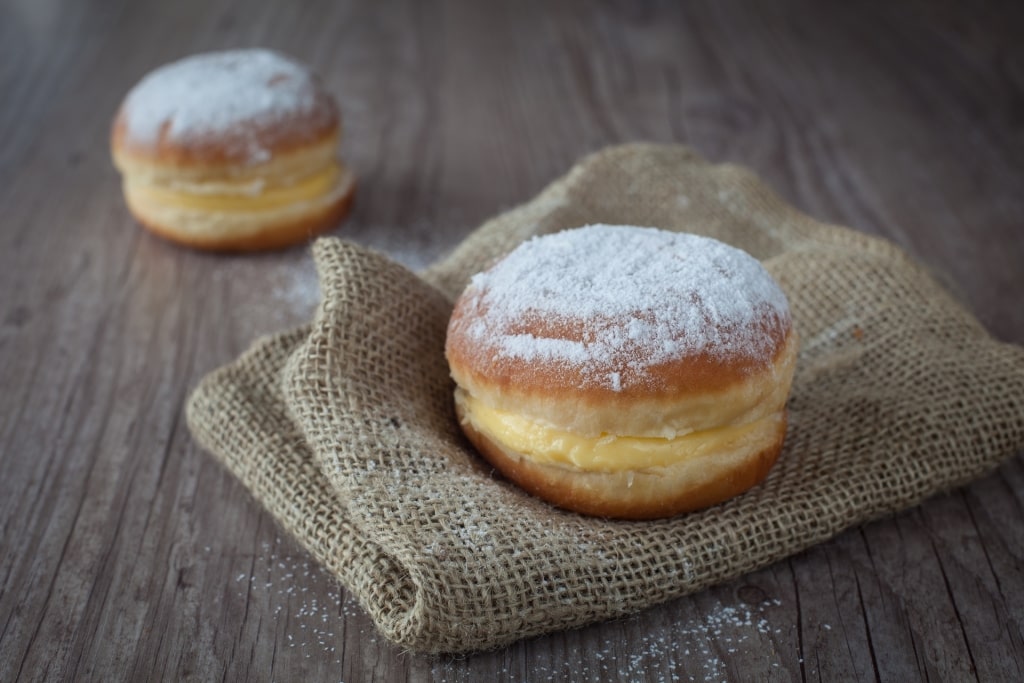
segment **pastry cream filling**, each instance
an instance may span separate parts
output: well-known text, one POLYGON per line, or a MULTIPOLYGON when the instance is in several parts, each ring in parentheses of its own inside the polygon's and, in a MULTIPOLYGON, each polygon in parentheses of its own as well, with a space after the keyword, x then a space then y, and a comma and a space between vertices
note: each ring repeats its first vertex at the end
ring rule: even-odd
POLYGON ((672 438, 607 435, 588 437, 540 424, 523 416, 485 406, 468 394, 464 394, 465 417, 477 430, 494 441, 539 463, 557 465, 571 465, 584 470, 609 472, 667 466, 714 452, 735 449, 760 430, 771 426, 779 417, 774 414, 746 424, 697 431, 672 438))
POLYGON ((225 212, 238 211, 242 212, 272 209, 317 198, 326 194, 334 187, 341 172, 340 164, 333 162, 324 169, 288 186, 267 188, 256 186, 250 181, 238 184, 237 191, 228 193, 231 183, 222 183, 217 193, 196 192, 142 183, 132 183, 134 192, 166 206, 175 208, 225 212))

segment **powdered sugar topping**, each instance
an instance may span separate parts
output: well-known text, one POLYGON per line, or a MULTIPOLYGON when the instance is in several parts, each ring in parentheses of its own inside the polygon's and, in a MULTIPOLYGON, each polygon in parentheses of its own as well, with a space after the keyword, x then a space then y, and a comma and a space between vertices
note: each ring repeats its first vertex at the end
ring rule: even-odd
POLYGON ((493 348, 495 363, 505 358, 560 363, 585 371, 586 382, 618 392, 633 384, 647 382, 646 368, 688 355, 705 353, 724 358, 739 356, 768 358, 776 347, 765 327, 789 326, 790 315, 785 295, 758 261, 745 252, 704 236, 629 226, 594 225, 527 240, 490 270, 473 277, 465 295, 474 314, 463 319, 471 342, 493 348))
POLYGON ((125 100, 123 114, 128 134, 136 143, 154 144, 162 138, 178 143, 214 138, 223 138, 246 147, 242 152, 253 163, 266 162, 270 154, 255 135, 244 136, 257 128, 264 129, 296 118, 315 116, 322 107, 317 95, 318 90, 311 72, 302 64, 281 54, 263 49, 245 49, 200 54, 163 66, 150 73, 131 90, 125 100))

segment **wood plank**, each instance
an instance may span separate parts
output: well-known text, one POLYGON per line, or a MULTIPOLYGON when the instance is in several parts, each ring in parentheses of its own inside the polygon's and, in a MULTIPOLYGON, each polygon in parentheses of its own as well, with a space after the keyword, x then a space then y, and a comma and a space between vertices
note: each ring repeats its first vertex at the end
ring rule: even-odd
POLYGON ((590 150, 631 139, 686 142, 710 158, 750 165, 787 199, 814 216, 891 238, 932 268, 998 338, 1024 344, 1024 309, 1019 304, 1024 258, 1024 138, 1020 135, 1024 98, 1024 6, 1006 1, 976 8, 957 3, 911 2, 880 6, 786 0, 780 3, 437 3, 415 3, 81 2, 54 12, 29 0, 14 0, 0 12, 0 385, 0 679, 446 680, 928 680, 1018 680, 1024 677, 1024 464, 1018 456, 986 478, 887 520, 872 523, 751 575, 624 619, 538 638, 468 657, 417 658, 383 641, 356 603, 258 508, 241 486, 193 444, 180 408, 199 376, 238 354, 255 336, 299 323, 309 316, 318 294, 311 262, 304 249, 253 257, 210 256, 179 249, 139 231, 124 211, 106 147, 110 117, 127 88, 152 67, 195 51, 249 44, 273 46, 312 62, 341 101, 346 127, 342 153, 360 175, 359 201, 340 234, 418 268, 434 260, 486 217, 526 199, 590 150))

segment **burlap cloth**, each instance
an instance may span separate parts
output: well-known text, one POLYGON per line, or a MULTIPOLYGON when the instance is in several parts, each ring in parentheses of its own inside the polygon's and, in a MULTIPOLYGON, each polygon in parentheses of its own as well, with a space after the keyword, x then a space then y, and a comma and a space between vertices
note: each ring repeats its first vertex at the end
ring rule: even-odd
POLYGON ((833 536, 843 529, 899 510, 983 474, 1024 446, 1024 349, 997 342, 917 264, 888 242, 814 221, 785 204, 746 169, 708 164, 684 147, 635 145, 611 148, 587 158, 532 201, 485 223, 446 258, 418 276, 383 256, 337 239, 320 239, 313 247, 323 298, 311 326, 257 341, 239 360, 206 376, 188 402, 188 421, 196 439, 244 483, 260 503, 353 593, 386 637, 416 652, 454 652, 494 647, 520 638, 623 615, 756 569, 833 536), (646 225, 705 234, 743 248, 762 261, 787 292, 802 341, 785 451, 765 482, 745 495, 703 512, 655 522, 629 523, 583 517, 555 509, 506 483, 477 457, 457 429, 443 347, 451 304, 471 275, 529 236, 597 222, 646 225))

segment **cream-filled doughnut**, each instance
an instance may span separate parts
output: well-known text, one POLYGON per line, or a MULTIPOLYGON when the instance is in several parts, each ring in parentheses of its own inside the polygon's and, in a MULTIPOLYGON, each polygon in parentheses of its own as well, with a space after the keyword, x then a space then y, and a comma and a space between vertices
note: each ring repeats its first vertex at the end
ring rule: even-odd
POLYGON ((162 67, 145 76, 126 96, 114 121, 111 142, 113 160, 122 174, 124 195, 129 208, 139 222, 160 235, 191 246, 219 250, 249 250, 275 248, 299 242, 334 226, 349 209, 354 189, 354 176, 336 157, 341 128, 337 105, 308 68, 288 57, 262 48, 199 54, 162 67))
POLYGON ((799 343, 784 293, 759 262, 744 252, 707 237, 640 227, 595 225, 530 239, 486 271, 474 276, 455 306, 448 328, 446 353, 456 386, 455 407, 464 433, 493 466, 528 491, 559 506, 586 514, 633 519, 665 517, 723 502, 761 482, 779 455, 786 430, 786 405, 799 343))

